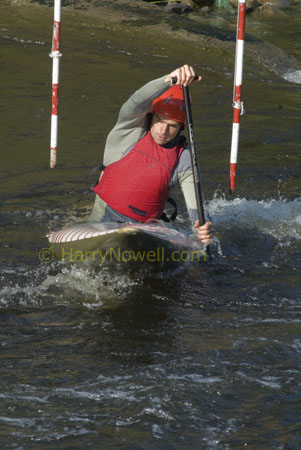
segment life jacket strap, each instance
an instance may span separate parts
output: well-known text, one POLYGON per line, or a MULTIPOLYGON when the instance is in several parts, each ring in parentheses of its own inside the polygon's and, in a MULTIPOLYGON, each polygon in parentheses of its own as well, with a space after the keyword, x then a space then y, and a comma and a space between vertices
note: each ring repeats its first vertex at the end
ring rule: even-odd
MULTIPOLYGON (((98 171, 103 171, 106 167, 103 163, 101 164, 96 166, 92 168, 88 175, 87 174, 87 178, 89 178, 93 175, 98 171)), ((99 181, 99 176, 98 179, 91 185, 90 189, 92 189, 97 185, 99 181)))
POLYGON ((165 212, 162 213, 160 220, 164 220, 163 221, 168 223, 170 222, 174 222, 177 216, 177 204, 173 198, 169 197, 167 200, 167 202, 171 204, 174 208, 174 210, 172 214, 171 214, 169 218, 165 212))

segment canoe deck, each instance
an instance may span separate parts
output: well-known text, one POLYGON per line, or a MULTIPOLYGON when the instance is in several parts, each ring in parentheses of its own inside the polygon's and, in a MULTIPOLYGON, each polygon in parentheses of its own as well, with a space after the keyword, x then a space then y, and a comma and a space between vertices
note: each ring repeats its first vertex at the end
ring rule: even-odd
POLYGON ((92 261, 101 264, 108 262, 126 262, 160 264, 170 264, 190 261, 204 257, 204 248, 198 243, 189 238, 186 234, 164 225, 160 222, 153 224, 143 224, 89 223, 76 225, 51 233, 48 237, 49 243, 57 259, 71 262, 92 261))

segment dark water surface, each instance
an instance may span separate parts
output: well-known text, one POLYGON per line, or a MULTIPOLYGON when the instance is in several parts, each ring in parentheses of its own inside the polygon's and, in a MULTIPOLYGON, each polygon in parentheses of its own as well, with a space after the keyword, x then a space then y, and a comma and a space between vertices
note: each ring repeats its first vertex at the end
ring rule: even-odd
MULTIPOLYGON (((232 112, 233 55, 157 38, 138 38, 130 29, 127 33, 101 28, 95 19, 69 13, 63 13, 58 168, 49 170, 50 105, 52 10, 36 8, 35 14, 0 5, 1 85, 0 132, 2 190, 1 201, 0 359, 0 426, 1 448, 14 449, 244 449, 301 449, 300 424, 301 343, 300 330, 300 260, 301 210, 300 175, 300 86, 281 79, 250 62, 245 66, 244 97, 247 113, 242 119, 237 188, 234 198, 227 195, 232 112), (170 273, 156 274, 128 273, 125 267, 101 267, 97 270, 84 265, 72 266, 57 262, 46 264, 39 261, 38 252, 48 244, 45 235, 75 218, 84 219, 93 203, 86 174, 101 160, 106 135, 116 119, 120 104, 140 85, 171 70, 186 61, 196 66, 203 79, 201 84, 192 88, 195 129, 207 206, 213 218, 219 243, 213 247, 214 261, 209 265, 190 264, 170 273)), ((257 38, 268 39, 300 59, 300 47, 283 18, 267 20, 267 28, 253 19, 249 28, 257 38)), ((188 228, 183 202, 178 227, 188 228)), ((298 7, 291 12, 291 21, 301 23, 298 7)))

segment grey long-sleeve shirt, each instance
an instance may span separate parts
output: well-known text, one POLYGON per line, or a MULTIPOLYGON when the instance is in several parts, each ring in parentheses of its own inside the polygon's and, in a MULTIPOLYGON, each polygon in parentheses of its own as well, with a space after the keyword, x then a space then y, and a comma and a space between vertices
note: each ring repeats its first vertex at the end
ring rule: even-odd
MULTIPOLYGON (((150 109, 153 100, 165 92, 170 86, 165 83, 165 76, 148 83, 134 93, 121 108, 116 124, 109 134, 106 142, 104 156, 104 165, 106 166, 117 161, 127 154, 130 150, 143 136, 147 130, 146 117, 150 109)), ((178 163, 173 172, 169 185, 170 189, 176 185, 180 186, 183 193, 187 209, 193 224, 197 217, 197 210, 195 194, 189 149, 187 147, 182 153, 178 163)), ((106 203, 97 196, 96 197, 92 212, 88 220, 91 222, 99 222, 105 213, 106 203)))

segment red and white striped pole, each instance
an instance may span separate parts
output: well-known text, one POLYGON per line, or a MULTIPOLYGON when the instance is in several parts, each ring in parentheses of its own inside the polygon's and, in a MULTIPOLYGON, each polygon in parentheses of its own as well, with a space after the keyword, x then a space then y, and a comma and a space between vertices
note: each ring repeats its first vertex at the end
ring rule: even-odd
POLYGON ((230 192, 233 193, 235 188, 236 172, 238 149, 239 139, 240 117, 244 112, 243 103, 241 100, 242 85, 243 67, 244 45, 245 16, 246 6, 246 0, 238 0, 238 8, 237 31, 236 47, 235 66, 233 101, 233 117, 232 136, 230 162, 230 192))
POLYGON ((53 39, 52 42, 52 51, 49 56, 53 59, 52 72, 52 101, 51 124, 50 153, 50 167, 53 168, 56 166, 57 154, 56 156, 57 150, 58 124, 58 102, 59 80, 59 64, 61 55, 60 50, 60 41, 61 9, 61 0, 55 0, 54 7, 53 39))

